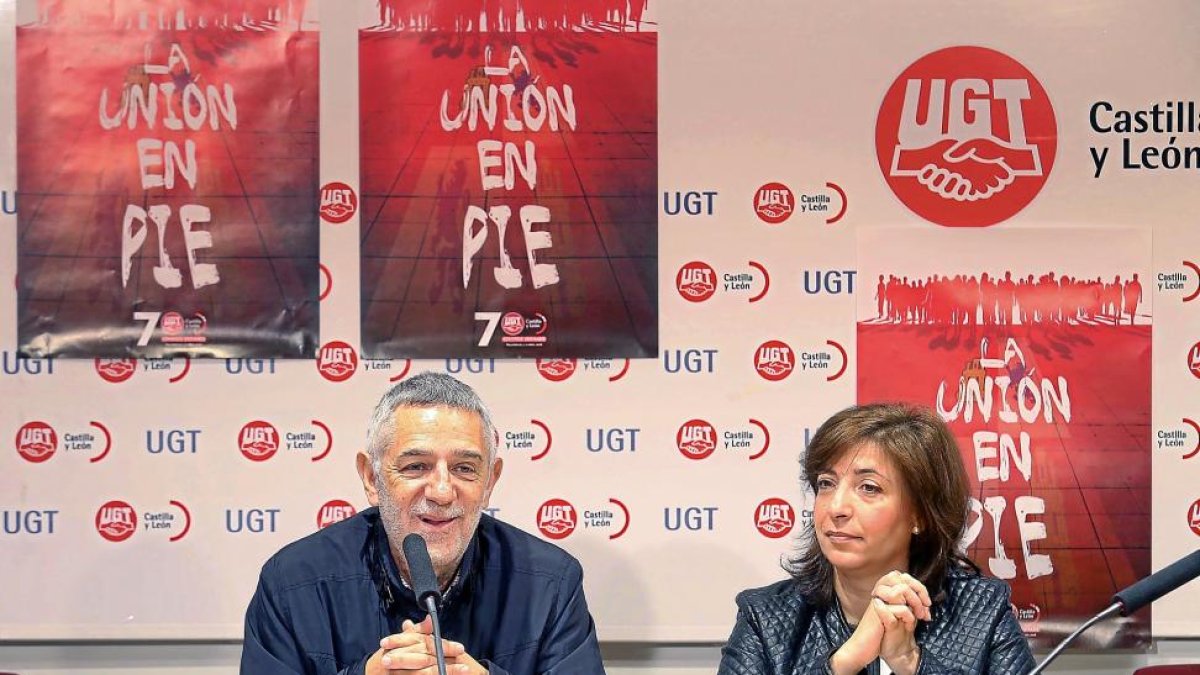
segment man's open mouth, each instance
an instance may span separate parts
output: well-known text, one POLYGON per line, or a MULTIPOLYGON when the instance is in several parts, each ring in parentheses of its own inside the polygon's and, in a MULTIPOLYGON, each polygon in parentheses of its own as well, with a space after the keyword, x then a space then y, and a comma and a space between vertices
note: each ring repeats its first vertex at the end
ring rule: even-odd
POLYGON ((417 518, 426 526, 437 529, 447 527, 455 522, 458 518, 454 517, 421 516, 420 516, 417 518))

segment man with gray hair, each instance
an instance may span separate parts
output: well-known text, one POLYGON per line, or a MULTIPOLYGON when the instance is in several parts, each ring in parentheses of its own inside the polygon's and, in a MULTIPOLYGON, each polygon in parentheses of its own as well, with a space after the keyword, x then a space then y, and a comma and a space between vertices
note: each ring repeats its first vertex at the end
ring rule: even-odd
POLYGON ((496 451, 498 436, 489 411, 472 388, 449 375, 425 372, 400 382, 383 396, 371 417, 365 450, 357 455, 357 469, 371 508, 285 547, 264 565, 256 593, 247 611, 241 670, 243 675, 366 675, 436 673, 431 623, 411 590, 409 568, 400 542, 415 532, 425 539, 444 599, 440 616, 449 674, 603 674, 594 623, 586 607, 580 564, 566 552, 483 513, 504 466, 496 451))

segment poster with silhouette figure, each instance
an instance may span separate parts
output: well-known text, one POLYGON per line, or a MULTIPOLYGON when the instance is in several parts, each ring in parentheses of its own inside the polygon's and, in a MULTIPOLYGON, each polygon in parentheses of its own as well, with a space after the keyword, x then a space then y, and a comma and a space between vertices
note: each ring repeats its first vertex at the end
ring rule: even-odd
POLYGON ((318 36, 313 3, 272 0, 182 0, 158 3, 141 0, 30 0, 18 3, 17 28, 18 335, 21 352, 31 356, 124 357, 218 356, 223 357, 312 357, 318 335, 318 172, 317 113, 318 36))
MULTIPOLYGON (((1110 605, 1112 594, 1150 573, 1151 555, 1151 236, 1143 229, 920 230, 883 228, 859 233, 859 268, 864 284, 857 298, 858 401, 899 400, 930 406, 947 421, 958 442, 973 489, 963 547, 984 572, 1011 584, 1013 609, 1033 644, 1048 649, 1083 621, 1110 605), (1063 255, 1063 242, 1070 242, 1071 255, 1063 255)), ((1149 643, 1149 608, 1128 618, 1118 618, 1080 637, 1091 648, 1136 647, 1149 643)))
POLYGON ((566 3, 537 0, 380 0, 364 3, 360 33, 361 335, 364 354, 373 357, 654 357, 658 347, 657 264, 657 31, 650 2, 597 0, 566 3))

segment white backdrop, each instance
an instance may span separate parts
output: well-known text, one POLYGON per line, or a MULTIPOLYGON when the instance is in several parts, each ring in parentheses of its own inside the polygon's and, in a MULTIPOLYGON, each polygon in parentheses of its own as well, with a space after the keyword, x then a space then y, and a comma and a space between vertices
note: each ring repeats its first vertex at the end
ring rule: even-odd
MULTIPOLYGON (((1200 281, 1183 260, 1200 260, 1200 231, 1195 226, 1197 170, 1127 170, 1111 164, 1095 179, 1089 146, 1120 146, 1120 139, 1091 131, 1088 107, 1102 98, 1127 109, 1194 96, 1200 61, 1193 39, 1200 12, 1192 3, 937 3, 905 8, 890 3, 660 1, 656 12, 660 30, 660 184, 665 192, 714 192, 712 213, 660 215, 661 358, 630 363, 585 362, 563 383, 542 378, 532 362, 363 362, 348 382, 328 382, 310 362, 140 362, 131 378, 116 385, 101 378, 91 361, 17 362, 14 358, 16 297, 7 283, 0 286, 4 367, 0 380, 0 431, 12 440, 24 424, 40 420, 55 429, 61 445, 50 460, 33 465, 10 446, 0 447, 0 562, 0 639, 87 638, 235 638, 261 562, 282 545, 315 529, 322 506, 336 499, 365 507, 353 467, 368 412, 391 378, 408 369, 447 369, 463 376, 493 405, 502 433, 533 433, 532 448, 502 448, 507 465, 493 502, 498 517, 536 533, 538 506, 557 497, 574 505, 578 528, 560 543, 583 561, 590 604, 603 640, 720 641, 729 633, 735 591, 782 578, 778 562, 794 542, 763 536, 755 525, 756 507, 767 498, 783 498, 793 508, 796 533, 806 504, 797 482, 797 459, 808 431, 854 399, 854 298, 848 291, 804 293, 803 271, 854 271, 857 234, 876 226, 934 229, 895 198, 880 175, 873 143, 879 101, 900 71, 926 53, 948 45, 984 45, 1013 56, 1038 76, 1053 102, 1059 129, 1057 162, 1040 196, 1000 228, 1111 226, 1152 229, 1154 274, 1183 275, 1181 287, 1155 291, 1153 432, 1183 432, 1184 447, 1143 448, 1154 456, 1153 561, 1156 569, 1197 547, 1189 521, 1200 458, 1184 459, 1200 434, 1181 420, 1196 417, 1200 380, 1188 371, 1188 352, 1200 337, 1200 302, 1182 302, 1200 281), (848 211, 836 224, 826 224, 829 213, 795 213, 781 226, 763 223, 751 208, 758 187, 778 180, 798 194, 848 195, 848 211), (828 353, 839 371, 838 343, 848 353, 845 372, 799 369, 780 383, 761 378, 753 366, 756 347, 775 338, 799 352, 828 353), (672 285, 680 266, 697 259, 723 274, 750 274, 749 288, 718 292, 702 304, 685 301, 672 285), (238 451, 238 431, 255 419, 270 422, 281 435, 314 433, 315 447, 280 450, 265 462, 251 462, 238 451), (750 432, 750 447, 719 447, 705 460, 686 459, 675 444, 681 424, 703 418, 719 431, 750 432), (95 530, 96 511, 109 500, 124 500, 138 513, 139 529, 124 542, 107 542, 95 530), (263 517, 263 532, 229 532, 226 524, 255 510, 263 517), (584 511, 613 511, 590 521, 584 511), (112 447, 100 462, 105 432, 112 447)), ((357 183, 356 17, 321 3, 321 182, 357 183)), ((322 258, 334 282, 322 308, 322 341, 358 342, 357 218, 342 225, 322 225, 322 258)), ((0 224, 0 280, 15 274, 13 28, 15 7, 0 2, 0 183, 7 202, 0 224)), ((1199 591, 1190 588, 1156 605, 1156 635, 1200 635, 1193 610, 1199 591)), ((1137 144, 1198 146, 1195 134, 1134 135, 1137 144)))

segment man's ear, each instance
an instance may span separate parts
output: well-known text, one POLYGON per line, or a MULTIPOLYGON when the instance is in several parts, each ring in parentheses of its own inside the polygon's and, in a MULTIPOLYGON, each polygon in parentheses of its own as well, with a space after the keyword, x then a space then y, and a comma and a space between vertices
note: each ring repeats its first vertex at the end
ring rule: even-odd
POLYGON ((503 467, 503 460, 497 456, 493 463, 490 476, 483 502, 484 507, 489 505, 491 494, 501 475, 503 467))
POLYGON ((365 451, 360 451, 356 457, 356 467, 363 484, 364 491, 369 503, 373 506, 378 506, 379 501, 375 483, 375 473, 373 464, 371 459, 365 451))

